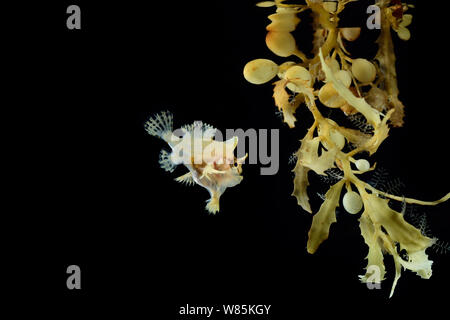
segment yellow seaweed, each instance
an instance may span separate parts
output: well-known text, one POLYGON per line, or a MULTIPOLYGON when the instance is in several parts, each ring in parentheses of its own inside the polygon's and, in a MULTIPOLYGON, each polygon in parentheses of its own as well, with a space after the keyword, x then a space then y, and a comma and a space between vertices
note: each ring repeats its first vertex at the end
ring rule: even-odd
MULTIPOLYGON (((388 205, 390 200, 422 205, 436 205, 449 199, 450 193, 435 201, 424 201, 386 193, 376 189, 358 177, 363 171, 351 169, 356 160, 355 156, 367 152, 370 156, 376 153, 384 140, 388 138, 391 127, 401 127, 404 123, 405 108, 399 97, 396 68, 396 61, 391 30, 402 40, 410 40, 411 34, 407 28, 413 20, 412 15, 404 13, 413 6, 388 0, 378 0, 374 3, 380 8, 381 20, 381 31, 376 43, 379 49, 373 61, 351 58, 344 41, 356 41, 361 30, 348 30, 339 28, 339 15, 349 2, 359 0, 337 0, 332 3, 320 0, 306 0, 306 4, 285 3, 281 0, 262 2, 259 6, 276 8, 277 13, 286 9, 290 20, 283 23, 277 15, 278 23, 268 28, 269 33, 292 32, 292 26, 298 23, 298 14, 309 11, 313 18, 313 57, 309 58, 300 50, 300 46, 289 36, 288 43, 276 42, 276 48, 280 56, 287 56, 291 60, 279 66, 278 81, 274 82, 274 103, 284 115, 283 121, 292 129, 296 122, 295 111, 304 105, 314 117, 314 122, 306 134, 296 155, 298 161, 293 171, 295 175, 292 195, 296 197, 298 205, 305 211, 312 213, 308 193, 309 182, 308 175, 311 170, 320 175, 326 175, 329 168, 338 168, 342 173, 342 178, 329 189, 319 210, 313 217, 307 247, 308 253, 314 253, 328 237, 331 224, 336 222, 335 211, 344 190, 353 193, 357 190, 363 205, 359 219, 361 234, 368 247, 366 274, 359 276, 362 282, 373 282, 371 270, 375 267, 379 270, 378 284, 385 279, 384 255, 393 256, 395 267, 395 276, 390 295, 392 296, 403 269, 411 270, 423 278, 430 278, 432 262, 428 258, 425 250, 433 244, 434 240, 421 234, 419 230, 406 221, 401 213, 394 210, 388 205), (360 114, 374 130, 370 132, 364 132, 351 128, 347 128, 324 116, 321 111, 328 108, 340 109, 345 116, 360 114), (310 84, 300 79, 288 79, 289 68, 299 67, 307 69, 312 80, 310 84), (291 83, 295 84, 295 92, 289 93, 286 88, 292 88, 291 83), (289 30, 277 30, 278 26, 290 26, 289 30), (346 72, 351 76, 351 83, 349 87, 346 72), (398 250, 404 250, 407 256, 401 256, 398 250), (292 58, 300 60, 295 63, 292 58)), ((271 48, 275 43, 267 43, 271 48)))
POLYGON ((326 194, 325 199, 320 208, 317 214, 314 215, 309 233, 308 234, 307 251, 312 254, 315 253, 321 243, 327 239, 329 234, 329 230, 332 223, 336 222, 335 210, 338 205, 339 207, 339 201, 342 188, 344 184, 343 179, 330 188, 326 194))

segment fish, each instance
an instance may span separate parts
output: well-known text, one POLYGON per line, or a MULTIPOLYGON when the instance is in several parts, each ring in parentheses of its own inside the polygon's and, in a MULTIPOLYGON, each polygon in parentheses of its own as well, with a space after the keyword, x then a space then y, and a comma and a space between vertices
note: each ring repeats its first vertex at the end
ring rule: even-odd
POLYGON ((167 143, 171 150, 162 149, 159 156, 159 163, 161 168, 168 172, 173 172, 178 166, 184 165, 189 171, 174 180, 189 186, 197 184, 206 189, 211 194, 205 208, 211 214, 216 214, 220 209, 220 198, 226 189, 240 184, 243 179, 242 172, 242 167, 248 154, 238 159, 233 153, 238 144, 238 137, 234 136, 224 142, 215 140, 217 129, 212 126, 201 121, 196 121, 191 124, 185 125, 178 129, 173 131, 173 114, 169 111, 163 111, 150 117, 144 126, 147 133, 161 139, 167 143))

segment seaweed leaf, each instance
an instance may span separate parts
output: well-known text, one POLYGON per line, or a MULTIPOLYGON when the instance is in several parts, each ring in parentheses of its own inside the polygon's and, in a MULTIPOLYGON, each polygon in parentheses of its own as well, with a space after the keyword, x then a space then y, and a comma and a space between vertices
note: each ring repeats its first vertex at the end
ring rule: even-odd
POLYGON ((331 187, 325 195, 326 199, 322 204, 317 214, 313 218, 312 224, 308 236, 307 249, 308 253, 312 254, 316 252, 321 243, 327 239, 329 234, 329 230, 332 223, 336 222, 335 210, 339 203, 341 191, 344 184, 344 180, 341 180, 336 184, 331 187))

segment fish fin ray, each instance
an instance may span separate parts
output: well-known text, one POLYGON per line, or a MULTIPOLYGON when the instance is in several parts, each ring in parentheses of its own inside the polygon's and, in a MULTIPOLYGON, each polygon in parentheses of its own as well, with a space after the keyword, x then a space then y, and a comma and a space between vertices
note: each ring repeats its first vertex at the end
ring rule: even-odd
POLYGON ((163 149, 162 149, 159 155, 159 163, 161 168, 168 172, 173 172, 175 169, 177 165, 173 163, 172 159, 171 161, 171 156, 169 152, 167 150, 163 149))
POLYGON ((207 202, 206 209, 208 212, 212 214, 216 214, 220 210, 219 201, 219 196, 215 195, 213 195, 207 202))
POLYGON ((195 182, 194 180, 191 172, 189 172, 175 179, 175 181, 179 182, 180 183, 184 184, 188 186, 191 186, 195 184, 195 182))
POLYGON ((195 121, 195 122, 191 124, 185 125, 181 129, 185 131, 185 134, 188 133, 192 136, 196 131, 200 129, 204 140, 210 140, 215 136, 217 129, 210 125, 202 122, 203 121, 195 121))
POLYGON ((173 114, 169 111, 163 111, 156 114, 151 117, 145 124, 145 129, 150 135, 158 137, 162 139, 167 142, 172 134, 173 130, 173 114))

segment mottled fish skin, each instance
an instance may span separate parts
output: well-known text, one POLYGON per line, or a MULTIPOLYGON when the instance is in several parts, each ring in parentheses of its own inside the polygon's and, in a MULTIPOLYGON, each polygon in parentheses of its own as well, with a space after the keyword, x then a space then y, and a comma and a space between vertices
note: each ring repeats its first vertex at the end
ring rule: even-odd
POLYGON ((182 164, 190 171, 174 180, 189 185, 197 184, 207 189, 211 198, 207 201, 206 210, 213 214, 219 212, 220 206, 219 204, 220 198, 227 188, 237 186, 242 180, 242 166, 247 156, 240 158, 234 157, 234 151, 238 143, 238 137, 233 137, 226 141, 215 141, 214 137, 216 130, 210 125, 197 121, 192 124, 183 126, 181 130, 183 134, 179 136, 174 136, 173 123, 173 115, 167 111, 163 111, 151 117, 145 125, 146 131, 151 135, 158 137, 166 142, 173 151, 170 153, 164 150, 161 153, 159 162, 162 169, 172 173, 178 165, 182 164))

